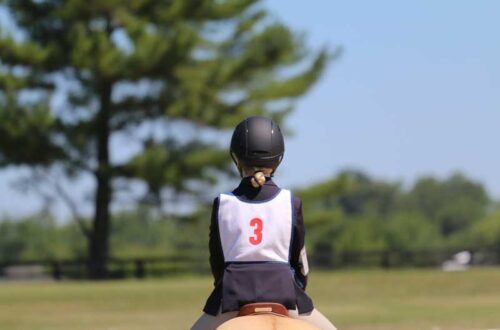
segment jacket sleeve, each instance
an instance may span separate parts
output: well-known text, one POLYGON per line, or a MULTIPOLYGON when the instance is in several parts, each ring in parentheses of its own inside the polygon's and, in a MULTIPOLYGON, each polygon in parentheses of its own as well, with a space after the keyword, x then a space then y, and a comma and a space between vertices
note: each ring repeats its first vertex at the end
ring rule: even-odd
POLYGON ((211 219, 209 238, 209 251, 210 255, 209 259, 212 273, 214 278, 214 286, 222 279, 224 268, 224 258, 220 238, 218 224, 218 220, 219 198, 215 198, 213 203, 211 219))
POLYGON ((294 223, 292 243, 291 252, 291 258, 290 262, 293 269, 295 273, 295 277, 299 285, 305 290, 307 285, 308 265, 307 257, 304 243, 305 239, 305 229, 303 216, 302 209, 302 201, 298 197, 294 197, 293 201, 294 223))

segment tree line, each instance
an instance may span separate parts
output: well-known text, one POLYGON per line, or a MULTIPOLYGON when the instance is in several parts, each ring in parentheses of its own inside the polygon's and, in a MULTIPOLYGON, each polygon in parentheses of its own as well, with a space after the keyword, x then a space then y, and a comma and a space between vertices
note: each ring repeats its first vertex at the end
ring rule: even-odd
POLYGON ((473 247, 495 248, 500 252, 500 208, 487 193, 482 184, 474 181, 459 173, 441 179, 429 176, 420 178, 410 187, 405 189, 400 183, 374 179, 361 171, 344 171, 334 178, 297 192, 304 198, 304 210, 307 217, 311 250, 323 249, 337 251, 411 251, 449 249, 467 249, 473 247))
MULTIPOLYGON (((220 176, 230 171, 230 162, 216 135, 219 131, 231 128, 243 118, 252 115, 266 115, 280 122, 292 111, 295 99, 306 93, 320 77, 333 54, 325 48, 313 50, 306 47, 302 36, 272 17, 259 0, 88 1, 32 0, 0 0, 0 9, 8 13, 8 20, 0 22, 0 167, 13 166, 29 167, 42 174, 27 182, 39 190, 51 187, 55 196, 69 204, 80 230, 85 237, 92 278, 106 277, 106 263, 110 254, 111 238, 112 217, 110 207, 116 196, 116 188, 140 182, 146 187, 145 199, 156 204, 164 203, 168 196, 186 196, 196 198, 220 176), (84 178, 93 180, 92 196, 94 209, 92 219, 84 219, 71 196, 58 181, 63 178, 71 182, 84 178), (55 170, 58 180, 47 180, 55 170), (126 155, 117 158, 118 150, 126 155)), ((42 230, 51 230, 51 220, 45 220, 42 230)), ((30 219, 25 219, 26 228, 31 226, 30 219)))
MULTIPOLYGON (((341 172, 331 179, 294 190, 302 199, 307 234, 306 243, 309 254, 332 252, 339 254, 346 252, 395 251, 413 251, 439 249, 461 249, 476 247, 500 250, 500 207, 488 195, 483 185, 460 174, 455 174, 443 179, 428 177, 419 178, 411 187, 405 188, 398 182, 376 179, 363 172, 350 170, 341 172)), ((165 216, 150 206, 138 206, 135 210, 113 214, 110 239, 110 256, 121 258, 158 257, 192 254, 203 259, 207 256, 208 234, 211 204, 201 204, 194 213, 184 216, 165 216)), ((48 214, 41 214, 21 219, 4 219, 0 223, 0 262, 26 260, 87 258, 86 242, 75 222, 58 223, 48 214)))
MULTIPOLYGON (((0 24, 0 168, 22 167, 31 169, 33 174, 25 179, 26 186, 64 202, 72 212, 72 222, 57 223, 47 212, 22 219, 4 219, 0 223, 0 261, 47 258, 87 258, 91 278, 105 278, 109 256, 175 255, 180 251, 206 254, 209 205, 204 204, 205 192, 232 175, 232 165, 220 138, 240 120, 250 115, 265 115, 284 125, 298 98, 306 94, 319 79, 332 59, 339 54, 338 49, 310 49, 301 34, 279 22, 259 0, 86 1, 32 0, 0 0, 0 10, 8 14, 0 24), (88 195, 93 207, 92 217, 83 216, 78 207, 79 201, 67 187, 77 184, 81 179, 93 182, 88 195), (134 188, 139 184, 145 189, 132 211, 110 212, 118 194, 134 188), (180 201, 190 200, 197 207, 195 212, 181 216, 157 211, 180 201)), ((307 244, 310 252, 387 249, 415 249, 432 246, 465 246, 469 244, 498 244, 498 210, 481 185, 461 175, 454 175, 445 179, 421 178, 408 190, 398 183, 374 179, 360 171, 345 171, 326 181, 299 189, 296 193, 303 198, 308 235, 307 244)))

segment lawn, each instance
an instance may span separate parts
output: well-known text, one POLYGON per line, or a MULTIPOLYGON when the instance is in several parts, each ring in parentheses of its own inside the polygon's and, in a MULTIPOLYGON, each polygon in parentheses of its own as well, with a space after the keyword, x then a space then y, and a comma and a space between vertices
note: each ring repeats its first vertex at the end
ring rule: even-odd
MULTIPOLYGON (((382 329, 387 330, 395 329, 404 330, 485 329, 500 328, 500 269, 489 268, 455 273, 445 273, 435 270, 403 270, 393 271, 365 270, 330 272, 316 272, 311 276, 308 291, 315 302, 317 308, 333 321, 340 330, 382 329)), ((140 281, 86 282, 0 283, 0 330, 35 329, 41 330, 76 329, 130 330, 135 329, 188 329, 191 323, 198 317, 203 304, 210 290, 211 282, 210 277, 184 277, 140 281)))

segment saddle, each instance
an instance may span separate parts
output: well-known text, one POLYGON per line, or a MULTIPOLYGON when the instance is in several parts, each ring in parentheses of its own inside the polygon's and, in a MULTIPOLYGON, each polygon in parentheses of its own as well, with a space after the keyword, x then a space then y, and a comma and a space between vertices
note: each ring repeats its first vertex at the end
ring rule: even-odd
POLYGON ((217 330, 291 330, 319 330, 318 328, 304 321, 288 317, 288 310, 283 305, 275 303, 253 303, 241 306, 238 316, 226 322, 218 327, 217 330))
POLYGON ((237 316, 261 315, 259 314, 270 314, 278 316, 288 317, 288 310, 283 305, 276 303, 253 303, 251 304, 247 304, 242 307, 241 308, 237 316))

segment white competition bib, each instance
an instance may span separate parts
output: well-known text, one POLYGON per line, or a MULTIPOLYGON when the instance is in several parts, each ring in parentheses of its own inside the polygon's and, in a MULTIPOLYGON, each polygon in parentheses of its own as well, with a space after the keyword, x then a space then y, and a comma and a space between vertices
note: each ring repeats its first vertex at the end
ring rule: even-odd
POLYGON ((293 223, 292 200, 290 191, 283 189, 272 200, 261 202, 244 202, 231 194, 220 194, 219 199, 219 205, 218 216, 219 230, 225 262, 289 262, 289 254, 293 223))

